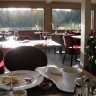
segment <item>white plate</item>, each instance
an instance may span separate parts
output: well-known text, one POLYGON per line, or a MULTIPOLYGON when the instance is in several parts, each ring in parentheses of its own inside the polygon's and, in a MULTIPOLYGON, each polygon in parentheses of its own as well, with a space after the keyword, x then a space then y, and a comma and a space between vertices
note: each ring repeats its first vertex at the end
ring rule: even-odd
POLYGON ((72 89, 66 87, 65 85, 64 87, 63 79, 61 79, 56 83, 56 87, 61 90, 67 92, 74 92, 74 89, 70 88, 72 89))
MULTIPOLYGON (((25 89, 28 89, 36 86, 40 84, 43 80, 44 79, 43 76, 39 75, 39 73, 34 71, 23 70, 19 70, 17 71, 13 71, 13 75, 16 76, 18 76, 19 82, 18 84, 14 85, 13 84, 13 88, 14 90, 18 90, 23 89, 21 90, 25 89), (29 84, 25 82, 24 78, 33 78, 31 83, 29 83, 29 84)), ((7 85, 2 84, 2 79, 3 77, 1 76, 5 76, 8 75, 6 76, 10 75, 10 73, 6 73, 6 74, 0 75, 0 87, 6 89, 10 89, 10 86, 5 86, 7 85)))

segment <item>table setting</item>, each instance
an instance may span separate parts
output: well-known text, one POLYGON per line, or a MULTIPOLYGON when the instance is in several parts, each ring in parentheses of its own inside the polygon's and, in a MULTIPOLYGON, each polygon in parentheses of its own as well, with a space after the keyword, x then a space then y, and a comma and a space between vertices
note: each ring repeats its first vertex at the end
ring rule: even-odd
POLYGON ((69 67, 59 68, 55 66, 52 66, 40 67, 35 70, 37 71, 45 77, 53 81, 53 82, 59 90, 63 91, 64 92, 73 93, 74 95, 75 96, 96 96, 96 79, 92 78, 94 77, 90 75, 91 76, 86 76, 88 75, 84 74, 82 67, 81 69, 78 65, 71 67, 69 67))
MULTIPOLYGON (((0 92, 0 96, 3 96, 2 94, 5 94, 7 92, 7 94, 10 93, 11 91, 14 92, 14 91, 18 91, 18 90, 26 90, 34 87, 38 85, 44 80, 44 77, 37 72, 34 71, 29 71, 29 70, 17 70, 17 71, 12 71, 12 72, 10 72, 0 75, 0 89, 2 92, 0 92), (2 93, 2 92, 4 92, 2 93)), ((7 96, 7 95, 4 95, 4 96, 7 96)), ((15 96, 15 95, 12 95, 12 96, 15 96)), ((16 96, 19 96, 19 95, 16 95, 16 96)), ((20 95, 20 96, 23 96, 23 95, 20 95)), ((9 95, 10 96, 10 95, 9 95)), ((25 96, 25 95, 24 95, 25 96)), ((27 95, 26 96, 27 96, 27 95)))
MULTIPOLYGON (((11 71, 11 72, 9 71, 4 74, 0 75, 0 96, 15 96, 15 95, 12 95, 13 93, 22 91, 24 92, 20 92, 26 94, 24 95, 19 95, 21 96, 32 96, 30 95, 34 94, 34 96, 43 96, 39 94, 48 94, 44 96, 50 96, 52 95, 48 95, 51 91, 53 95, 54 91, 55 93, 56 94, 51 96, 88 96, 86 94, 90 93, 88 92, 90 91, 82 92, 81 87, 79 89, 79 93, 76 92, 78 92, 78 88, 76 86, 78 83, 80 87, 82 84, 80 80, 82 80, 82 77, 85 80, 89 79, 89 77, 88 77, 83 74, 82 75, 82 70, 81 68, 76 66, 72 67, 70 67, 58 68, 57 66, 53 65, 50 65, 42 67, 38 67, 34 70, 36 71, 23 70, 11 71), (10 95, 9 93, 10 93, 12 94, 10 95), (27 89, 27 94, 26 92, 27 89), (79 94, 81 95, 76 95, 79 94), (10 77, 10 81, 9 79, 10 77), (7 94, 9 95, 6 95, 7 94), (37 95, 38 94, 40 95, 37 95), (85 95, 82 95, 83 94, 85 95)), ((96 91, 95 93, 96 87, 94 90, 94 94, 96 93, 96 91)), ((92 86, 89 88, 93 88, 92 86)), ((92 78, 91 82, 93 80, 92 78)), ((96 96, 94 95, 93 95, 91 96, 96 96)))
POLYGON ((78 71, 77 68, 73 67, 72 69, 72 67, 60 68, 59 68, 55 66, 49 67, 51 66, 47 66, 45 67, 41 67, 36 69, 36 71, 37 71, 45 77, 53 81, 53 82, 59 90, 61 90, 67 92, 74 92, 75 84, 74 86, 75 82, 74 83, 73 85, 73 81, 75 81, 75 79, 81 76, 82 71, 79 67, 78 71), (75 70, 79 72, 80 74, 77 75, 76 73, 77 77, 76 75, 75 77, 74 74, 69 74, 67 73, 66 75, 66 71, 64 74, 64 69, 69 70, 67 71, 74 70, 75 70), (65 87, 67 86, 65 85, 71 85, 69 86, 65 87), (72 86, 73 86, 73 88, 69 88, 72 86), (74 75, 72 76, 70 75, 74 75))

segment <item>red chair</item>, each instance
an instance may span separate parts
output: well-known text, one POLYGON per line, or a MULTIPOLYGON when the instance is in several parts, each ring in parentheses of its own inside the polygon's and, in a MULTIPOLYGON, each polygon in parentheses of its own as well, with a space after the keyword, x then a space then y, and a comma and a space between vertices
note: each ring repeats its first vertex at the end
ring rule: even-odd
POLYGON ((91 34, 90 32, 89 36, 96 36, 96 30, 91 30, 91 34))
POLYGON ((76 43, 75 39, 74 39, 70 36, 63 36, 64 43, 65 49, 65 54, 63 60, 63 64, 65 59, 66 54, 72 55, 71 56, 71 65, 72 67, 73 56, 74 54, 77 59, 77 55, 80 55, 80 46, 75 44, 76 43))
POLYGON ((9 71, 22 70, 34 70, 38 67, 45 66, 47 65, 47 57, 45 53, 40 49, 36 47, 30 46, 20 46, 22 47, 18 47, 10 50, 5 54, 4 61, 4 63, 7 69, 11 70, 9 71))
POLYGON ((2 50, 0 48, 0 74, 3 74, 4 72, 4 64, 3 60, 4 54, 2 50))
POLYGON ((70 34, 75 35, 75 31, 70 30, 70 34))

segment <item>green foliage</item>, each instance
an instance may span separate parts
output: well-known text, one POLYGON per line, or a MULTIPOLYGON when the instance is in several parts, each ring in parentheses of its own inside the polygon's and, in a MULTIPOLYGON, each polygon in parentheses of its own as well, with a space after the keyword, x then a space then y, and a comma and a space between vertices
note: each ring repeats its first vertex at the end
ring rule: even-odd
POLYGON ((89 39, 87 43, 87 45, 85 49, 85 53, 86 53, 88 57, 88 61, 89 60, 91 64, 96 64, 96 37, 93 37, 89 39))
POLYGON ((52 16, 53 23, 56 27, 58 24, 58 27, 62 27, 64 30, 68 29, 66 30, 70 29, 68 30, 72 29, 76 29, 74 30, 80 29, 79 23, 80 25, 81 21, 81 11, 79 10, 75 10, 67 11, 63 10, 62 12, 62 10, 60 11, 52 10, 52 14, 53 18, 52 16), (74 26, 73 27, 73 25, 74 25, 74 26))
POLYGON ((1 9, 0 12, 0 27, 34 27, 35 25, 35 23, 36 25, 38 20, 39 24, 39 25, 43 26, 43 19, 41 19, 45 17, 44 16, 43 10, 34 10, 36 11, 32 10, 16 10, 12 11, 6 10, 1 9))

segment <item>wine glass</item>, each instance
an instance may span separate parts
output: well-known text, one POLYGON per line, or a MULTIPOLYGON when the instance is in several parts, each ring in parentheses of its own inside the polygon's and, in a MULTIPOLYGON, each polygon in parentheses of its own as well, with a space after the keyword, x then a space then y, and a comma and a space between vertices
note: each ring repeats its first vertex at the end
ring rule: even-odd
POLYGON ((47 34, 46 33, 42 33, 42 38, 43 36, 44 40, 47 38, 47 34))
POLYGON ((11 95, 13 96, 13 74, 14 73, 10 72, 11 79, 10 90, 11 95))
POLYGON ((7 31, 5 31, 5 35, 4 36, 6 40, 9 40, 11 33, 7 31))
POLYGON ((16 41, 19 36, 18 31, 14 31, 14 36, 16 41))

